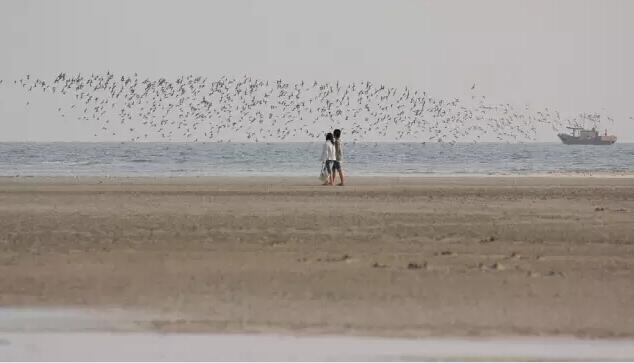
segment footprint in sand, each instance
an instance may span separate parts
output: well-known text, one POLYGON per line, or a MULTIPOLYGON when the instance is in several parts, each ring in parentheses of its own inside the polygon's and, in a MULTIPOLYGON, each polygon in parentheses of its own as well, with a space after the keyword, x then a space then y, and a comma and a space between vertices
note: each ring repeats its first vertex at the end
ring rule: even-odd
POLYGON ((409 262, 407 266, 407 269, 413 270, 418 269, 426 269, 427 267, 427 262, 425 262, 421 264, 413 262, 409 262))
POLYGON ((437 252, 433 255, 438 256, 452 256, 456 254, 451 251, 447 250, 445 251, 437 252))
POLYGON ((482 239, 481 241, 480 239, 480 243, 488 243, 496 241, 497 238, 494 236, 490 236, 490 237, 482 239))
POLYGON ((565 277, 565 274, 563 272, 559 271, 550 270, 546 275, 546 276, 555 277, 553 276, 565 277))
POLYGON ((493 269, 497 271, 502 271, 506 269, 506 266, 498 262, 496 262, 490 267, 493 269))
POLYGON ((344 255, 337 257, 328 257, 321 259, 323 258, 317 258, 316 262, 342 262, 349 261, 351 260, 351 256, 347 254, 344 254, 344 255))
POLYGON ((494 271, 502 271, 506 269, 506 266, 498 262, 495 263, 491 265, 488 265, 483 263, 479 263, 478 266, 479 269, 483 271, 489 271, 493 270, 494 271))

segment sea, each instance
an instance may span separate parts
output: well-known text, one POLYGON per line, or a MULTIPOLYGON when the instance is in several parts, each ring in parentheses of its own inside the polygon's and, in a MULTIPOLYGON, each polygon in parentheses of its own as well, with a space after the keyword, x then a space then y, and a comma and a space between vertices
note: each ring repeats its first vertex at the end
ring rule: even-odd
MULTIPOLYGON (((0 143, 0 176, 211 176, 318 176, 321 168, 320 156, 323 143, 76 143, 60 142, 56 143, 0 143)), ((426 176, 509 175, 592 174, 626 175, 634 174, 634 143, 619 143, 609 146, 579 145, 565 145, 557 143, 531 143, 515 144, 493 143, 461 144, 425 143, 346 143, 344 147, 344 170, 350 176, 426 176)))

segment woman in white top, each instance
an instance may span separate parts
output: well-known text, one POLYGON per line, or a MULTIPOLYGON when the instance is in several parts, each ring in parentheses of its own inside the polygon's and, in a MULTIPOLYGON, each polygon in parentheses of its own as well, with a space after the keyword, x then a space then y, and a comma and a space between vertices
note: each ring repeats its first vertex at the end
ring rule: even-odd
POLYGON ((326 133, 326 141, 323 147, 322 152, 321 160, 325 165, 326 169, 328 173, 328 177, 326 181, 325 181, 323 185, 334 185, 334 174, 332 168, 333 164, 336 159, 336 152, 334 142, 334 138, 332 133, 326 133))

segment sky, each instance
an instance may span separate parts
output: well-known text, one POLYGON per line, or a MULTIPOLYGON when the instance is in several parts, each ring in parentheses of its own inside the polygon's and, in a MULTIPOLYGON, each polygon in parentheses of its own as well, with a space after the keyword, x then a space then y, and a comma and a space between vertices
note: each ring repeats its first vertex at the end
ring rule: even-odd
MULTIPOLYGON (((545 0, 329 1, 242 1, 40 0, 2 0, 0 4, 0 79, 6 80, 0 87, 0 141, 118 141, 107 137, 94 137, 95 124, 60 117, 56 110, 58 103, 45 97, 28 100, 32 106, 25 107, 26 96, 22 89, 8 86, 8 81, 28 75, 52 80, 59 72, 138 73, 143 77, 175 77, 184 73, 210 77, 251 75, 262 79, 366 81, 380 82, 396 87, 409 87, 424 90, 437 97, 464 97, 475 82, 478 91, 492 102, 556 109, 566 116, 583 112, 598 112, 615 118, 614 124, 603 125, 625 142, 634 142, 634 106, 632 102, 634 79, 634 1, 600 0, 545 0)), ((557 141, 556 135, 551 131, 538 133, 538 141, 557 141)))

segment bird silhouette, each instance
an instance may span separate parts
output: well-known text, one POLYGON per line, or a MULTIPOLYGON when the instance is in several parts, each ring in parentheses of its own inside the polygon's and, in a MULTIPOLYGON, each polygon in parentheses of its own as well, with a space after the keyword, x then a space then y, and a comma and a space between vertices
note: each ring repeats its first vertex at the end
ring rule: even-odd
MULTIPOLYGON (((549 126, 556 129, 583 121, 597 123, 607 120, 613 122, 614 118, 604 113, 583 113, 566 119, 556 110, 548 108, 533 110, 526 105, 517 108, 507 103, 489 103, 485 95, 473 94, 465 100, 456 97, 444 98, 434 97, 426 90, 389 86, 368 80, 356 82, 287 81, 283 79, 269 80, 245 75, 241 77, 222 76, 216 79, 188 74, 171 79, 166 77, 144 78, 137 73, 116 75, 108 71, 104 74, 95 73, 88 75, 60 72, 49 81, 27 75, 12 82, 29 94, 38 90, 58 99, 63 106, 56 108, 60 115, 71 115, 79 120, 95 123, 95 134, 123 135, 132 141, 156 139, 198 142, 203 141, 229 141, 236 138, 259 142, 300 138, 322 139, 323 131, 335 127, 348 130, 353 142, 370 139, 435 141, 453 144, 458 141, 477 142, 485 138, 500 141, 513 142, 535 139, 538 126, 549 126)), ((477 89, 475 82, 470 90, 477 89)))

